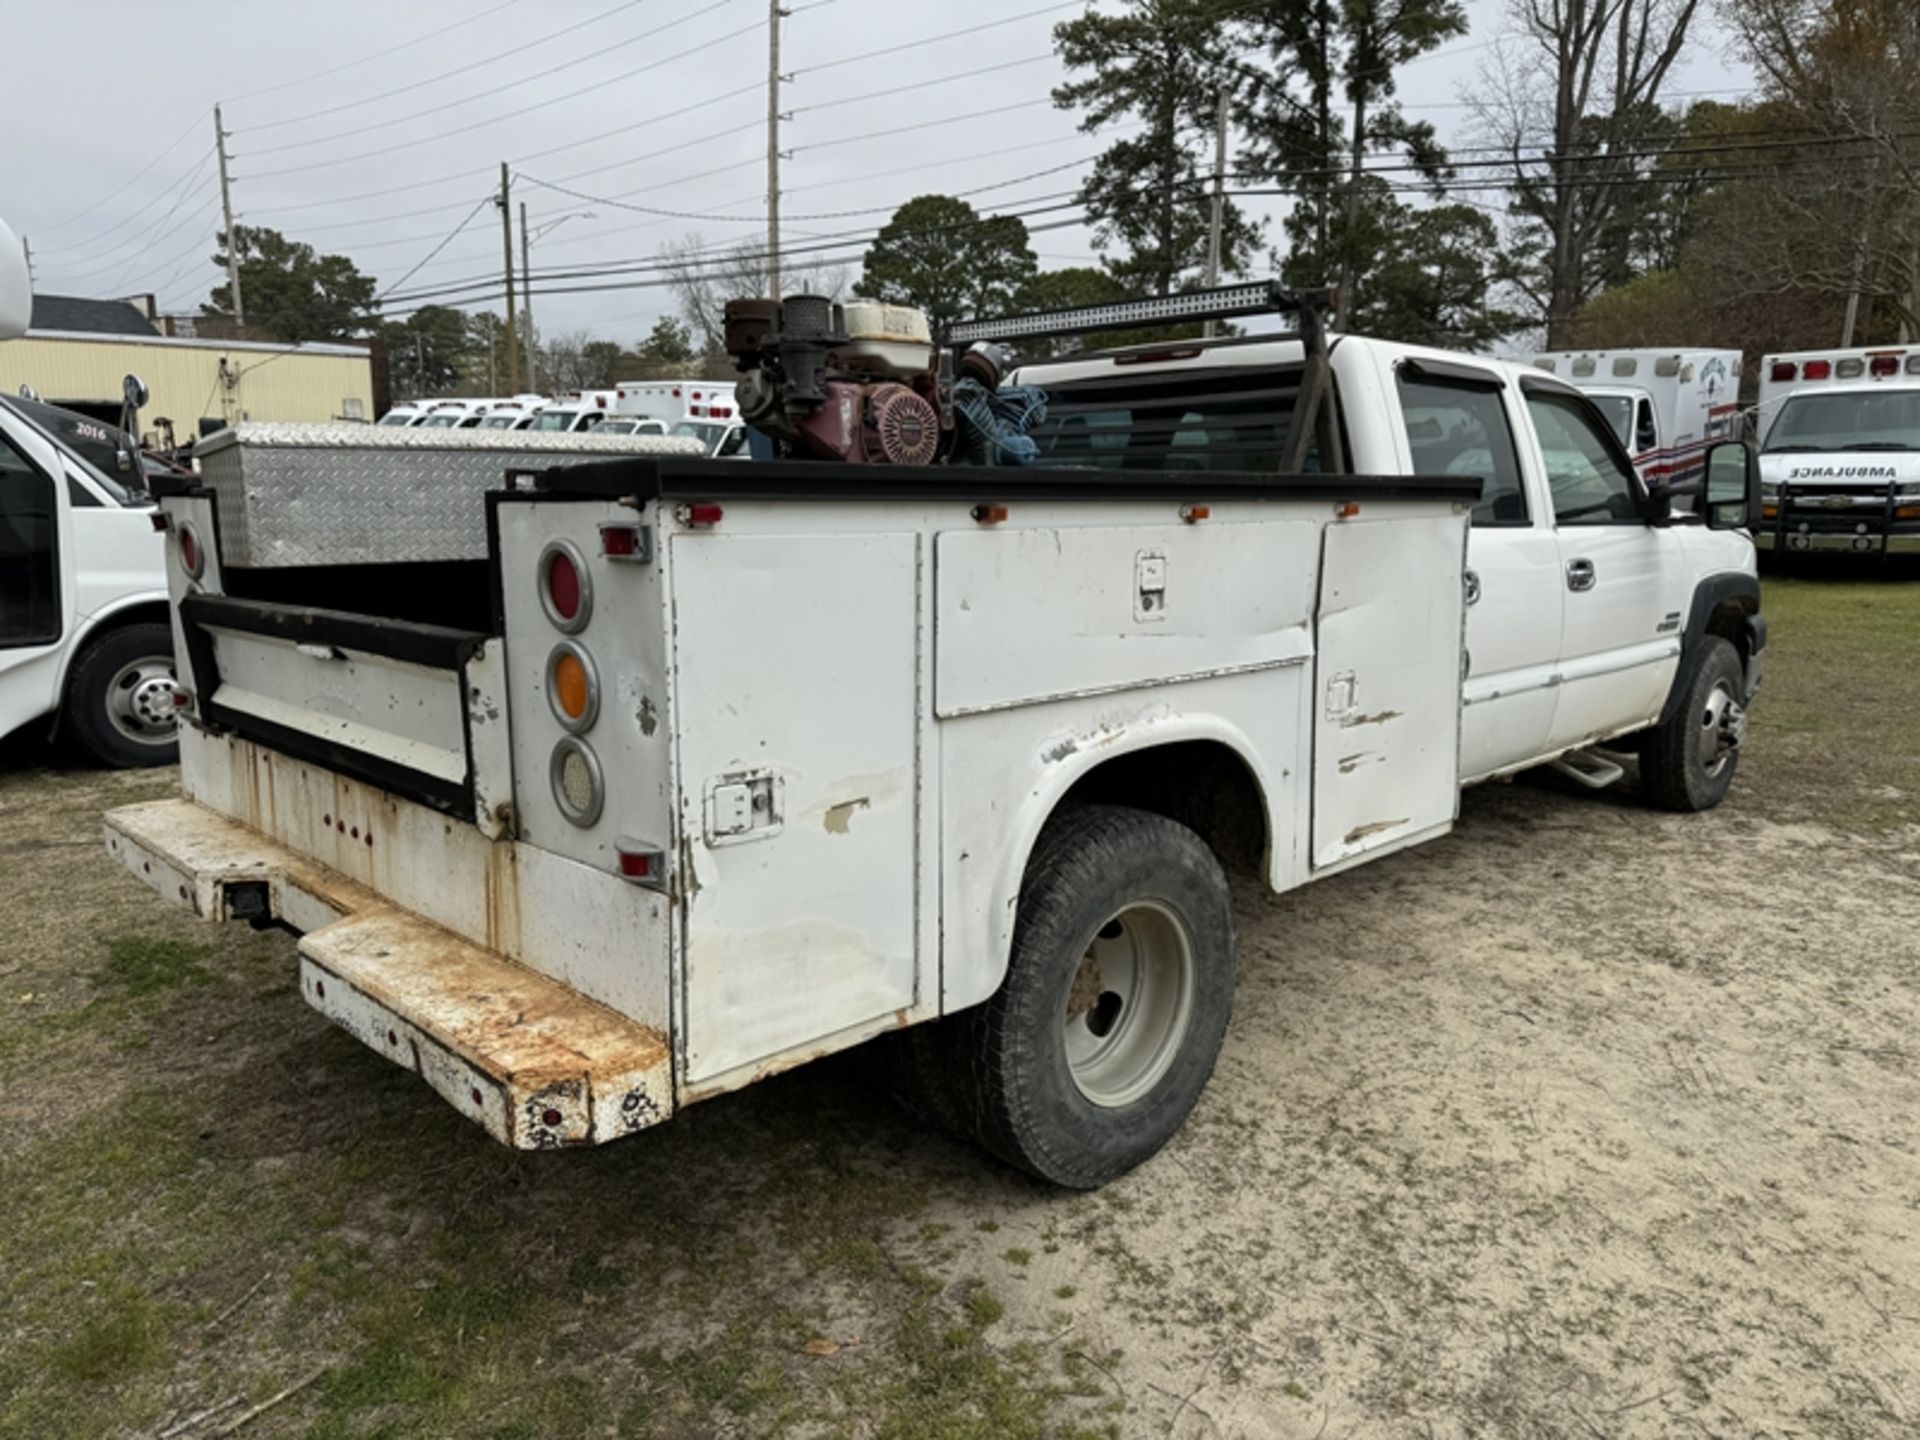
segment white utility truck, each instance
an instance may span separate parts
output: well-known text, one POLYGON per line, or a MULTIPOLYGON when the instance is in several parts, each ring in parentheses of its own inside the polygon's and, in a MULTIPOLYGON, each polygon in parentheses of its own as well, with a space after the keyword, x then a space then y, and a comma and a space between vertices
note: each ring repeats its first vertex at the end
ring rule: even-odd
POLYGON ((1533 356, 1532 364, 1566 379, 1590 396, 1609 421, 1645 481, 1683 484, 1699 478, 1708 447, 1737 433, 1742 355, 1738 350, 1669 350, 1651 349, 1545 352, 1533 356))
POLYGON ((1837 551, 1860 554, 1920 553, 1920 345, 1773 354, 1762 359, 1759 408, 1762 523, 1756 530, 1757 543, 1784 552, 1837 551))
POLYGON ((1286 890, 1447 832, 1463 780, 1547 763, 1606 739, 1636 746, 1652 797, 1683 810, 1716 804, 1731 778, 1764 636, 1745 514, 1757 500, 1751 455, 1735 442, 1711 456, 1696 518, 1641 485, 1607 424, 1577 390, 1529 368, 1321 334, 1314 308, 1264 284, 964 327, 946 344, 849 369, 831 302, 791 296, 727 327, 753 424, 777 458, 731 464, 670 454, 685 441, 634 438, 657 454, 514 477, 481 496, 422 479, 403 512, 358 522, 375 437, 312 446, 314 504, 272 510, 246 476, 261 450, 246 433, 163 499, 186 691, 181 797, 109 814, 106 846, 136 877, 207 918, 283 924, 298 932, 302 997, 507 1144, 527 1148, 607 1142, 788 1067, 884 1033, 923 1108, 1038 1177, 1095 1186, 1149 1157, 1178 1129, 1207 1082, 1232 1008, 1236 959, 1229 867, 1286 890), (1301 335, 1141 348, 1028 368, 1009 389, 995 342, 1279 310, 1299 316, 1301 335), (1038 464, 960 463, 985 449, 1036 459, 1038 464))

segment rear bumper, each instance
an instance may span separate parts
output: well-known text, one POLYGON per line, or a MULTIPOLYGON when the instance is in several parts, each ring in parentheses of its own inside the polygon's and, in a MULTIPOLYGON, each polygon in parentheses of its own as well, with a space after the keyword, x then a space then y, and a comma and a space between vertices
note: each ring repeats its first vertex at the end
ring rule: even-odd
POLYGON ((673 1111, 670 1045, 665 1036, 545 977, 392 904, 374 891, 192 800, 176 800, 126 807, 106 815, 106 844, 111 856, 165 897, 212 921, 262 913, 299 931, 300 984, 306 1002, 374 1050, 419 1075, 441 1096, 503 1143, 523 1150, 600 1143, 658 1123, 673 1111))

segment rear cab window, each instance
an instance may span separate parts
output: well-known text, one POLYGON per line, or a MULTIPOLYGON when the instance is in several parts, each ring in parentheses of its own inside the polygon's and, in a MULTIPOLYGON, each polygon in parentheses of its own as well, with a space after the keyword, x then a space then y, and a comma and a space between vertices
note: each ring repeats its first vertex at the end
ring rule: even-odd
POLYGON ((1472 524, 1477 527, 1528 526, 1532 519, 1519 464, 1517 447, 1503 397, 1503 382, 1490 371, 1483 382, 1428 373, 1412 365, 1402 364, 1397 370, 1401 416, 1415 475, 1479 476, 1483 483, 1482 497, 1473 509, 1472 524))
MULTIPOLYGON (((1046 418, 1030 430, 1043 464, 1125 470, 1277 471, 1298 395, 1301 366, 1223 367, 1130 373, 1118 367, 1111 373, 1054 384, 1034 376, 1048 396, 1046 418)), ((1302 469, 1313 474, 1321 468, 1317 447, 1310 447, 1302 469)))

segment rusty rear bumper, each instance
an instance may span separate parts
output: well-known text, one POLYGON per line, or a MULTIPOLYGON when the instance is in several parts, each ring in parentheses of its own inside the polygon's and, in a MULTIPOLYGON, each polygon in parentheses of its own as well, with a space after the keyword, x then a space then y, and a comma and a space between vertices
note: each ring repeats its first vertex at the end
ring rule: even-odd
POLYGON ((389 902, 373 891, 193 801, 173 800, 120 808, 105 816, 108 852, 162 895, 213 921, 233 918, 265 892, 268 915, 299 931, 301 992, 309 1004, 387 1058, 416 1072, 447 1101, 506 1145, 529 1149, 604 1142, 659 1122, 673 1110, 670 1053, 666 1037, 550 979, 469 942, 389 902))

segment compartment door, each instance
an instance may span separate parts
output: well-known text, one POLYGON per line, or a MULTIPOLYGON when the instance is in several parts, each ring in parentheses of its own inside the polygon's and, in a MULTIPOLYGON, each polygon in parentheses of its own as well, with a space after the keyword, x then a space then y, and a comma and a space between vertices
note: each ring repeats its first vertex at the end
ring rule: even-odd
POLYGON ((916 534, 768 535, 676 534, 670 541, 675 634, 673 724, 678 747, 682 888, 687 914, 684 960, 686 1077, 692 1084, 775 1057, 913 1005, 917 986, 919 599, 919 538, 916 534))
POLYGON ((1457 811, 1462 664, 1464 516, 1345 522, 1325 528, 1318 624, 1318 683, 1314 743, 1313 865, 1324 868, 1376 850, 1391 849, 1450 823, 1457 811))

